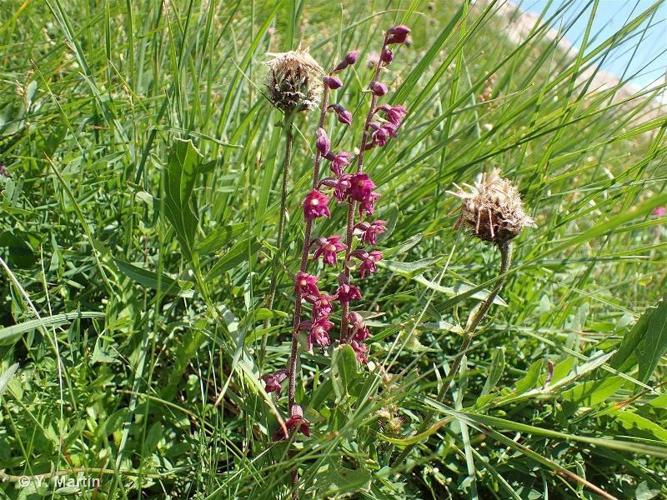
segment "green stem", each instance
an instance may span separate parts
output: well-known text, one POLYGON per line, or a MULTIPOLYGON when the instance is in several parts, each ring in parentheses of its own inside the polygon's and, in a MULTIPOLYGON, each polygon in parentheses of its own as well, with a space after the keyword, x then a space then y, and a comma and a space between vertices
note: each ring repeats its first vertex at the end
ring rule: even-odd
MULTIPOLYGON (((274 306, 279 272, 279 264, 284 255, 284 237, 286 216, 287 190, 288 179, 291 166, 294 136, 293 125, 295 113, 291 112, 285 115, 282 125, 284 129, 285 139, 285 151, 283 163, 281 189, 280 210, 278 230, 276 245, 277 249, 274 255, 272 263, 272 272, 267 303, 267 309, 272 310, 274 306)), ((265 336, 263 341, 259 359, 261 367, 266 347, 267 336, 265 336)), ((264 323, 265 328, 270 327, 270 319, 266 319, 264 323)))
MULTIPOLYGON (((486 315, 490 307, 506 282, 507 274, 512 262, 512 248, 510 241, 498 244, 498 248, 501 255, 501 261, 498 275, 495 285, 486 299, 480 305, 464 329, 462 342, 457 355, 452 364, 447 378, 448 382, 442 386, 437 396, 438 401, 443 400, 450 388, 459 370, 462 359, 466 353, 472 342, 476 328, 486 315)), ((396 463, 403 463, 415 444, 406 447, 397 458, 396 463)), ((429 416, 418 433, 424 432, 432 423, 433 418, 429 416)))

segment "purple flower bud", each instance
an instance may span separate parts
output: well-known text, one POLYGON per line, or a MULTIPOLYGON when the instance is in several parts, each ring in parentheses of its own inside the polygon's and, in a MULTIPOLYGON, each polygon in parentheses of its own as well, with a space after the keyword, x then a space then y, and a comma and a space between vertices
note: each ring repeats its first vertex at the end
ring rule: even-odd
POLYGON ((399 44, 405 42, 411 29, 404 25, 398 25, 388 30, 386 37, 386 44, 399 44))
POLYGON ((334 90, 342 87, 343 85, 342 81, 337 77, 335 76, 326 76, 322 79, 325 86, 326 86, 330 89, 334 90))
POLYGON ((319 278, 320 277, 313 275, 303 272, 298 272, 295 277, 295 292, 301 296, 318 295, 320 294, 317 285, 319 278))
POLYGON ((390 137, 395 137, 399 126, 390 122, 389 123, 385 123, 382 127, 390 137))
POLYGON ((358 50, 354 50, 347 53, 344 59, 345 61, 348 65, 352 65, 356 63, 358 59, 359 55, 359 51, 358 50))
POLYGON ((350 182, 350 187, 348 190, 348 194, 353 201, 364 202, 371 194, 376 186, 366 173, 358 173, 351 176, 349 180, 350 182))
POLYGON ((374 95, 378 96, 384 96, 388 91, 388 90, 387 86, 383 83, 377 81, 373 81, 369 86, 374 95))
POLYGON ((378 192, 373 191, 369 196, 359 203, 359 214, 362 218, 365 215, 369 215, 373 214, 375 206, 376 201, 378 200, 380 196, 378 192))
POLYGON ((370 332, 367 326, 365 325, 363 317, 357 312, 350 312, 348 315, 348 323, 352 330, 352 339, 359 342, 362 342, 370 337, 370 332))
POLYGON ((380 127, 373 132, 372 137, 374 145, 378 145, 382 147, 385 146, 389 138, 389 134, 385 127, 380 127))
POLYGON ((321 293, 316 296, 305 296, 306 301, 312 304, 312 315, 315 321, 322 318, 328 318, 333 308, 332 302, 336 299, 334 296, 325 293, 321 293))
POLYGON ((383 104, 376 109, 384 113, 388 121, 397 127, 400 125, 407 112, 404 106, 400 105, 392 106, 387 104, 383 104))
POLYGON ((345 110, 340 113, 337 114, 339 122, 347 125, 351 125, 352 121, 352 114, 349 110, 345 110))
POLYGON ((382 62, 386 65, 390 64, 393 60, 393 52, 387 47, 385 47, 382 52, 380 58, 382 62))
POLYGON ((328 108, 329 111, 334 111, 337 115, 338 121, 349 126, 352 122, 352 113, 345 109, 342 105, 338 104, 331 104, 328 108))
POLYGON ((358 223, 355 228, 355 232, 359 234, 363 242, 370 245, 375 245, 377 242, 377 235, 386 232, 386 222, 382 220, 377 220, 369 224, 370 223, 365 222, 358 223))
POLYGON ((330 343, 329 331, 335 325, 325 317, 321 317, 311 322, 308 337, 308 342, 309 350, 312 350, 313 345, 324 347, 328 346, 330 343))
POLYGON ((344 60, 343 60, 334 68, 333 72, 338 72, 342 71, 348 67, 350 65, 344 60))
MULTIPOLYGON (((350 174, 343 174, 336 180, 331 183, 330 187, 334 187, 334 197, 339 203, 344 201, 346 198, 351 185, 350 180, 353 176, 350 174)), ((326 186, 330 184, 325 183, 326 186)))
POLYGON ((355 64, 358 59, 359 53, 358 49, 347 53, 342 61, 334 68, 334 72, 338 72, 342 71, 351 65, 355 64))
POLYGON ((326 156, 329 153, 331 145, 330 141, 327 135, 325 130, 321 128, 318 128, 316 133, 317 135, 316 143, 316 147, 322 156, 326 156))

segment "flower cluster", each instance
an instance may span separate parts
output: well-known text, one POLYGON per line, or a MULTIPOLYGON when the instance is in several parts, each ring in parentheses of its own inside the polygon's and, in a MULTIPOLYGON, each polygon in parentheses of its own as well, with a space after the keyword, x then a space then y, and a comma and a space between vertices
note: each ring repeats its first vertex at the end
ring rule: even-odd
POLYGON ((350 126, 354 115, 341 104, 328 102, 329 92, 345 87, 341 74, 359 59, 359 51, 350 51, 322 80, 323 92, 321 106, 322 118, 316 132, 313 187, 303 200, 302 206, 305 223, 305 237, 300 270, 294 277, 295 311, 292 350, 288 368, 263 377, 267 392, 279 392, 281 382, 288 376, 290 380, 290 416, 278 437, 286 439, 285 430, 290 434, 297 431, 309 436, 309 425, 300 406, 294 402, 294 380, 298 354, 297 335, 305 335, 308 350, 318 347, 325 348, 333 343, 332 335, 335 325, 331 318, 337 303, 341 308, 341 321, 338 342, 350 344, 360 363, 368 363, 368 347, 366 343, 371 335, 362 315, 349 309, 351 304, 362 299, 362 290, 350 280, 351 266, 358 264, 358 275, 362 279, 377 271, 377 263, 383 259, 382 252, 373 248, 379 235, 386 231, 386 222, 382 220, 363 220, 373 215, 379 196, 375 183, 363 169, 364 152, 377 147, 383 147, 396 135, 407 111, 402 105, 378 104, 378 100, 389 92, 388 86, 380 81, 381 70, 387 67, 395 57, 389 46, 406 42, 410 30, 404 26, 397 26, 387 31, 368 91, 372 98, 357 155, 347 151, 336 151, 324 127, 324 118, 327 113, 333 113, 341 125, 350 126), (314 221, 331 216, 330 197, 347 206, 348 213, 345 240, 337 234, 311 237, 314 221), (330 293, 321 290, 320 277, 306 272, 309 261, 320 261, 325 266, 337 266, 343 255, 342 269, 335 290, 330 293), (327 161, 331 174, 319 180, 320 161, 327 161), (310 319, 301 319, 303 305, 310 308, 310 319))

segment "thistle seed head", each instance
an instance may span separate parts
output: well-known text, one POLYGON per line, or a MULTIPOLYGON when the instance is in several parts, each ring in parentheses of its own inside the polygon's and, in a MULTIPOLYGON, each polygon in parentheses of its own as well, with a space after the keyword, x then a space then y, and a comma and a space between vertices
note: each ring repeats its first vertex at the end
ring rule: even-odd
POLYGON ((269 98, 273 105, 287 113, 311 110, 318 105, 322 91, 322 79, 323 71, 319 64, 313 59, 307 51, 298 50, 276 54, 271 54, 275 57, 267 63, 269 70, 266 84, 269 98))
POLYGON ((465 225, 473 235, 483 240, 501 245, 506 243, 517 236, 524 227, 536 227, 534 220, 525 214, 521 198, 517 188, 508 180, 500 176, 500 172, 497 168, 488 173, 484 173, 480 175, 473 186, 466 186, 469 190, 464 190, 458 187, 459 191, 453 194, 462 200, 461 214, 455 226, 465 225))

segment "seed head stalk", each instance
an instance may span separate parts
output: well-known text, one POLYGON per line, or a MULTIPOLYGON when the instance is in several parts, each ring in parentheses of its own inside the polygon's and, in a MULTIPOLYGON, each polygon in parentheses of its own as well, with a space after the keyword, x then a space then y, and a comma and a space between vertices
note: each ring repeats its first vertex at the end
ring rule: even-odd
POLYGON ((500 252, 501 260, 497 279, 494 287, 488 296, 477 309, 464 330, 462 343, 449 371, 449 382, 441 388, 438 394, 438 400, 442 400, 449 389, 460 366, 463 356, 469 347, 473 339, 475 330, 479 324, 486 315, 490 307, 506 282, 507 274, 511 265, 512 257, 512 245, 511 240, 497 244, 500 252))
MULTIPOLYGON (((501 261, 499 270, 495 285, 489 295, 480 305, 464 329, 462 342, 457 355, 452 364, 447 377, 448 381, 439 391, 437 397, 437 401, 442 401, 449 390, 460 367, 463 356, 470 346, 474 337, 474 333, 477 327, 485 316, 504 285, 512 262, 512 245, 510 241, 497 244, 501 255, 501 261)), ((403 463, 416 444, 412 444, 405 447, 396 460, 396 463, 403 463)), ((418 434, 424 432, 433 424, 434 417, 429 415, 420 428, 418 434)))
POLYGON ((291 164, 294 138, 293 127, 295 112, 286 112, 282 126, 284 130, 285 138, 285 152, 283 164, 281 190, 280 209, 279 221, 277 239, 277 250, 274 256, 270 286, 267 305, 268 310, 272 310, 274 305, 277 285, 279 262, 282 258, 284 253, 284 238, 286 214, 287 186, 291 164))
MULTIPOLYGON (((342 284, 349 284, 351 252, 354 229, 355 223, 354 223, 356 203, 352 198, 348 198, 346 233, 346 247, 343 265, 343 271, 342 284)), ((372 92, 371 104, 366 117, 357 159, 357 165, 356 169, 357 173, 363 172, 364 160, 364 156, 369 136, 370 124, 373 118, 378 99, 378 95, 374 92, 372 92)), ((343 302, 341 310, 341 324, 340 339, 342 343, 349 342, 351 336, 348 331, 349 329, 349 321, 348 319, 350 306, 349 302, 343 302)), ((382 59, 378 57, 373 76, 371 81, 374 82, 378 79, 382 65, 382 59)), ((386 35, 380 54, 384 53, 387 46, 387 38, 386 35)))

